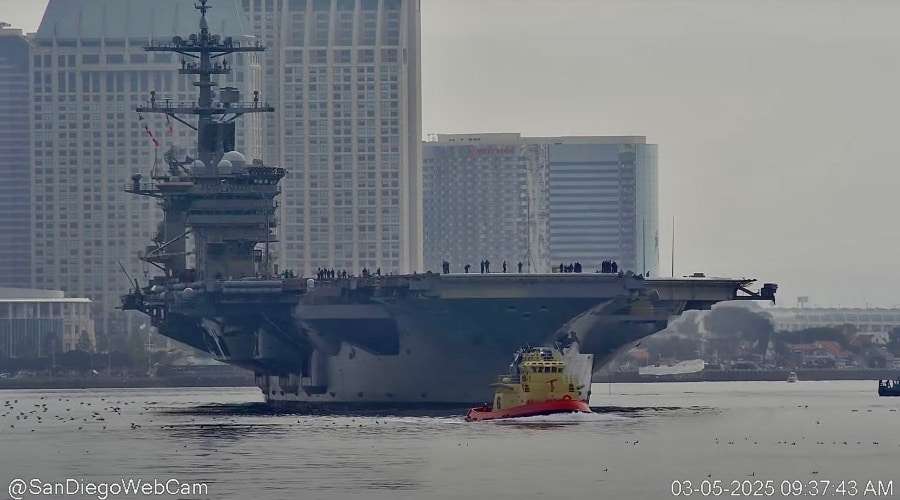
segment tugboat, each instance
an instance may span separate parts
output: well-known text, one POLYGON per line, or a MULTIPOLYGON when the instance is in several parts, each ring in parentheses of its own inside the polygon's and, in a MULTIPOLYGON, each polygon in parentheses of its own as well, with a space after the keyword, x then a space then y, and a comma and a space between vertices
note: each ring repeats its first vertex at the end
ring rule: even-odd
POLYGON ((900 379, 894 380, 888 379, 886 380, 879 380, 878 394, 882 397, 900 397, 900 379))
POLYGON ((466 417, 466 421, 477 421, 523 417, 564 413, 591 413, 584 390, 584 386, 578 384, 577 379, 566 372, 566 363, 558 349, 544 347, 520 349, 516 354, 509 373, 499 376, 497 382, 491 385, 496 389, 492 407, 487 405, 470 409, 466 417))

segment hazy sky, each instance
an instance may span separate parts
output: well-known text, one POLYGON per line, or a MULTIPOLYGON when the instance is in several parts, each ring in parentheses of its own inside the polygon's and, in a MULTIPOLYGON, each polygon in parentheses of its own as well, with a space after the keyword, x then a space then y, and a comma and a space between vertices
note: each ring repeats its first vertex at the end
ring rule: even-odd
MULTIPOLYGON (((900 110, 900 1, 777 0, 423 0, 424 132, 521 132, 528 135, 645 135, 660 148, 661 269, 668 273, 672 215, 677 218, 676 272, 750 276, 780 283, 781 304, 792 305, 797 295, 809 295, 815 305, 900 305, 900 226, 896 221, 900 172, 900 142, 896 139, 900 110)), ((31 31, 37 27, 46 0, 0 0, 0 19, 31 31)))

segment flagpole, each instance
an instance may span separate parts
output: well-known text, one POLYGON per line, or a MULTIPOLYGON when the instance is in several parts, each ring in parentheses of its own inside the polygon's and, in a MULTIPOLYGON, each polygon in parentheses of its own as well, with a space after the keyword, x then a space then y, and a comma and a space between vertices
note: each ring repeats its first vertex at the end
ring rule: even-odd
POLYGON ((676 228, 675 223, 675 217, 673 214, 672 221, 672 231, 671 254, 671 275, 674 279, 675 251, 675 232, 676 228))
POLYGON ((647 273, 646 266, 646 240, 645 242, 646 234, 646 220, 642 218, 642 259, 643 275, 645 278, 647 273))

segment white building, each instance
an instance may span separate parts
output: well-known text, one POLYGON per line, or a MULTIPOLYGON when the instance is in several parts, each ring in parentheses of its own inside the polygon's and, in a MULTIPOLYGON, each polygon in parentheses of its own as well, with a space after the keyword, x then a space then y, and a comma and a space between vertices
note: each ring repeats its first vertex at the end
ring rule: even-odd
POLYGON ((321 267, 357 272, 364 267, 390 272, 410 272, 422 268, 420 33, 419 0, 241 0, 253 31, 271 50, 265 54, 265 91, 277 112, 267 119, 266 161, 287 168, 288 174, 281 184, 279 243, 280 267, 311 276, 321 267))
POLYGON ((518 134, 442 134, 424 145, 424 196, 426 268, 438 272, 442 260, 450 260, 452 272, 460 272, 464 264, 472 264, 474 273, 479 271, 479 262, 485 258, 491 261, 491 271, 500 271, 501 261, 507 261, 509 271, 517 271, 518 262, 524 262, 523 271, 546 272, 558 269, 559 264, 581 263, 585 272, 593 272, 606 259, 616 260, 621 270, 656 275, 658 267, 658 213, 657 148, 642 137, 601 136, 595 137, 523 137, 518 134))
POLYGON ((67 298, 62 291, 7 288, 0 288, 0 357, 30 357, 35 358, 46 357, 55 352, 65 352, 75 350, 94 351, 96 347, 94 322, 91 315, 91 301, 86 298, 67 298))
POLYGON ((29 102, 31 48, 21 30, 13 29, 0 22, 0 286, 27 286, 31 281, 31 217, 30 213, 31 197, 30 126, 31 110, 29 102))
MULTIPOLYGON (((139 117, 134 108, 147 101, 151 91, 157 91, 157 100, 195 101, 196 91, 187 78, 176 74, 181 63, 171 54, 145 52, 143 48, 152 40, 163 41, 197 32, 199 16, 190 2, 179 0, 50 0, 37 34, 33 36, 32 106, 33 216, 34 238, 32 262, 33 284, 36 288, 52 288, 93 299, 99 332, 113 335, 125 333, 133 327, 125 314, 114 310, 129 285, 119 268, 119 262, 134 276, 143 279, 148 272, 140 266, 136 254, 149 245, 161 213, 148 198, 129 195, 122 190, 132 174, 142 173, 149 178, 156 150, 144 127, 145 123, 160 143, 159 156, 171 145, 192 148, 196 143, 189 130, 158 115, 139 117)), ((209 14, 209 27, 222 35, 239 36, 245 33, 240 7, 236 0, 218 0, 209 14)), ((248 90, 251 60, 231 60, 235 72, 225 81, 248 90)), ((247 146, 248 157, 255 153, 247 146)))
POLYGON ((822 308, 810 307, 784 308, 783 307, 765 309, 772 317, 777 330, 792 331, 823 327, 838 327, 849 325, 855 328, 860 333, 872 334, 885 341, 889 332, 894 329, 900 327, 900 309, 892 308, 822 308))

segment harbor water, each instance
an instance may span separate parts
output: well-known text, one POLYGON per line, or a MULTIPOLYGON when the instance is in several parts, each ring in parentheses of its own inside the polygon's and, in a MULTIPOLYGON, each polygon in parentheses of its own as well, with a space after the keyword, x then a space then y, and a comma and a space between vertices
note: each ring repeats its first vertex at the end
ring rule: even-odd
MULTIPOLYGON (((649 499, 673 497, 673 481, 721 481, 725 488, 735 481, 772 481, 777 494, 785 481, 855 481, 861 493, 868 481, 895 482, 893 494, 900 497, 897 465, 900 461, 900 398, 877 398, 875 381, 801 382, 792 385, 784 382, 745 382, 594 385, 591 404, 600 410, 597 414, 538 417, 515 421, 468 423, 463 420, 466 409, 287 412, 268 409, 256 389, 156 389, 0 391, 0 482, 38 479, 43 484, 73 480, 80 484, 120 482, 124 479, 205 484, 208 491, 155 498, 271 499, 465 499, 596 498, 649 499)), ((148 498, 124 492, 112 498, 148 498)), ((23 494, 22 498, 66 498, 23 494)), ((68 498, 98 498, 95 493, 68 498)))

